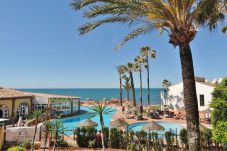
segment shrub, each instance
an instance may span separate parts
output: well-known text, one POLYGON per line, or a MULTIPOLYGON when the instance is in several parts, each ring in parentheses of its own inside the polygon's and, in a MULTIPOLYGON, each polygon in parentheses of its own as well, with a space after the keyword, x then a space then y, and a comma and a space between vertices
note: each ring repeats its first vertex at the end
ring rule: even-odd
POLYGON ((212 143, 212 133, 211 129, 209 129, 205 127, 204 127, 200 130, 201 134, 201 140, 203 145, 204 143, 206 147, 208 144, 209 148, 211 143, 212 143))
POLYGON ((173 149, 173 145, 174 137, 173 133, 169 131, 168 131, 166 132, 165 133, 165 138, 167 146, 167 150, 172 150, 173 149))
POLYGON ((219 121, 218 123, 217 121, 216 127, 214 127, 212 131, 213 139, 215 139, 218 143, 225 144, 226 144, 227 140, 227 121, 223 122, 225 121, 219 121))
POLYGON ((182 142, 185 146, 187 150, 188 148, 188 142, 187 135, 187 131, 184 127, 183 129, 181 129, 179 134, 180 136, 181 144, 182 142))
POLYGON ((120 132, 116 129, 118 128, 111 128, 110 133, 110 144, 112 148, 116 148, 119 149, 120 147, 120 132))
POLYGON ((104 141, 105 147, 108 147, 109 146, 108 142, 109 144, 109 128, 108 127, 104 127, 103 129, 104 137, 104 141))
POLYGON ((80 133, 80 128, 77 128, 75 131, 76 137, 76 141, 79 147, 82 147, 83 143, 83 141, 82 137, 80 133))
POLYGON ((19 146, 14 146, 16 147, 12 147, 8 149, 6 150, 8 151, 28 151, 24 148, 19 146))
POLYGON ((60 139, 58 143, 58 147, 68 147, 69 146, 67 142, 62 139, 60 139))
POLYGON ((24 148, 29 149, 31 148, 31 142, 28 140, 23 141, 20 145, 20 146, 24 148))
POLYGON ((89 140, 88 143, 88 147, 90 148, 94 148, 96 144, 96 140, 89 140))

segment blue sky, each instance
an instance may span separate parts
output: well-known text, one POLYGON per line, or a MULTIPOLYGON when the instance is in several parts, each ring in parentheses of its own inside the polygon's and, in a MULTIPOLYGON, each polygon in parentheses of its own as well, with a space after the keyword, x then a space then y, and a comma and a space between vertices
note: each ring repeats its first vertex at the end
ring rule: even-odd
MULTIPOLYGON (((0 0, 0 85, 4 87, 25 88, 114 88, 119 86, 118 77, 115 68, 117 65, 124 64, 132 60, 138 54, 139 48, 145 45, 148 45, 157 50, 157 59, 151 61, 151 87, 161 87, 162 79, 168 79, 173 83, 181 82, 181 71, 178 48, 174 49, 168 42, 168 35, 159 36, 156 32, 136 39, 129 42, 118 51, 113 49, 130 30, 127 26, 117 25, 106 25, 84 36, 79 36, 78 31, 78 27, 88 21, 82 17, 82 12, 74 12, 70 6, 71 0, 0 0)), ((227 75, 227 35, 221 34, 220 29, 210 32, 206 29, 200 29, 195 39, 191 45, 193 56, 196 76, 204 76, 210 80, 219 77, 223 77, 227 75)), ((135 79, 136 87, 138 87, 138 75, 135 75, 135 79)), ((146 86, 146 76, 144 73, 144 86, 146 86)))

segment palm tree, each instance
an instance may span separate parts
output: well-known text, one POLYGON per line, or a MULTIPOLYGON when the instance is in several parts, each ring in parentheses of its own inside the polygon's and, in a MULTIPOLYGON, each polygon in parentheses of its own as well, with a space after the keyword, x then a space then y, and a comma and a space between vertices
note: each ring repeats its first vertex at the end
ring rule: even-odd
POLYGON ((167 89, 171 86, 171 82, 166 79, 164 79, 162 83, 162 86, 166 89, 167 89))
POLYGON ((131 88, 130 79, 130 78, 125 75, 121 78, 123 78, 125 82, 123 85, 123 86, 126 91, 127 96, 127 100, 130 100, 129 96, 129 92, 131 88))
POLYGON ((48 137, 51 131, 51 124, 52 124, 50 120, 46 120, 42 122, 44 123, 43 124, 45 127, 45 134, 44 147, 44 151, 46 150, 46 146, 48 137))
POLYGON ((76 10, 89 6, 85 11, 84 16, 89 19, 101 16, 103 17, 101 19, 96 21, 92 20, 92 22, 80 27, 80 34, 85 34, 104 24, 111 23, 121 23, 129 25, 137 25, 133 31, 126 36, 118 46, 118 48, 128 41, 135 38, 140 35, 148 33, 154 30, 161 30, 161 34, 164 30, 169 36, 169 43, 175 47, 179 46, 179 50, 181 63, 183 82, 187 125, 189 145, 189 149, 195 151, 200 150, 199 117, 195 81, 193 62, 190 45, 191 41, 195 38, 198 28, 207 25, 211 30, 214 29, 219 21, 224 19, 225 17, 222 12, 225 12, 220 7, 219 3, 225 0, 152 0, 80 0, 76 0, 72 3, 72 7, 76 10))
POLYGON ((107 105, 108 104, 103 104, 102 101, 97 101, 95 104, 90 107, 89 107, 93 112, 90 114, 95 114, 99 116, 100 120, 101 132, 102 146, 104 151, 105 149, 104 138, 103 133, 104 135, 103 131, 104 132, 103 130, 104 126, 103 114, 108 114, 113 111, 111 107, 110 109, 107 105))
POLYGON ((120 104, 122 107, 122 75, 124 74, 124 70, 122 65, 118 66, 116 68, 118 72, 119 76, 120 86, 120 104))
POLYGON ((136 67, 136 71, 139 71, 140 79, 140 112, 142 116, 143 110, 143 103, 142 96, 143 98, 142 93, 142 66, 144 62, 145 64, 145 59, 143 57, 139 56, 138 55, 135 59, 136 66, 134 67, 136 67))
POLYGON ((164 79, 162 83, 162 86, 165 88, 164 93, 165 104, 163 105, 166 105, 166 101, 168 94, 168 89, 170 85, 171 87, 171 82, 166 79, 164 79))
POLYGON ((225 26, 222 28, 222 32, 225 33, 227 32, 227 26, 225 26))
POLYGON ((128 72, 130 77, 131 84, 132 96, 133 106, 136 106, 136 101, 135 90, 133 77, 133 73, 135 70, 135 64, 128 62, 130 63, 126 63, 128 64, 124 66, 123 67, 126 73, 127 72, 128 72))
POLYGON ((55 151, 55 148, 57 144, 58 136, 59 138, 59 133, 63 133, 64 129, 63 124, 61 121, 57 120, 56 120, 51 123, 51 127, 50 128, 52 133, 54 137, 54 140, 53 151, 55 151))
POLYGON ((43 114, 42 110, 36 110, 32 112, 30 116, 31 116, 31 118, 35 120, 35 130, 32 141, 32 145, 31 148, 32 146, 32 151, 34 150, 34 144, 35 138, 37 131, 37 127, 39 120, 40 116, 41 118, 43 114))
POLYGON ((145 67, 147 71, 147 80, 148 92, 147 96, 148 94, 148 103, 150 106, 150 97, 151 99, 150 92, 150 84, 149 75, 150 77, 149 72, 149 58, 156 58, 156 52, 155 50, 151 50, 150 47, 146 46, 144 47, 142 47, 140 51, 141 56, 143 56, 146 64, 145 63, 145 67))

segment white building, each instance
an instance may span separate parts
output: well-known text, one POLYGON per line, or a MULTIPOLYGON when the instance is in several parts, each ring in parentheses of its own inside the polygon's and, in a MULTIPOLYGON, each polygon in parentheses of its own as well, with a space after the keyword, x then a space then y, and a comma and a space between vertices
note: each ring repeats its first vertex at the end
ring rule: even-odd
POLYGON ((80 97, 72 96, 66 96, 53 94, 35 93, 29 93, 32 94, 34 96, 32 100, 33 102, 34 111, 35 110, 41 110, 50 108, 53 113, 54 115, 55 113, 53 112, 62 112, 60 113, 64 116, 67 116, 75 114, 80 111, 80 97))
MULTIPOLYGON (((177 110, 179 108, 184 107, 184 103, 183 88, 183 82, 181 82, 177 84, 169 87, 168 90, 169 91, 162 91, 161 93, 162 107, 164 107, 166 105, 170 106, 175 110, 177 110)), ((212 93, 216 85, 215 83, 211 83, 206 80, 204 79, 206 78, 196 78, 196 88, 197 96, 199 111, 201 111, 208 108, 210 103, 212 99, 212 93)))

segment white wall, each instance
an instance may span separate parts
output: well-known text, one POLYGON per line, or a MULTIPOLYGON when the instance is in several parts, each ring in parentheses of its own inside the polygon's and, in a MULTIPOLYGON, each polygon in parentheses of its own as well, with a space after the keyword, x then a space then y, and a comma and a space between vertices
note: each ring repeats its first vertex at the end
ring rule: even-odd
POLYGON ((35 96, 33 100, 34 102, 34 104, 48 104, 48 98, 47 97, 35 96))
MULTIPOLYGON (((199 83, 200 82, 196 82, 196 87, 198 103, 199 111, 206 109, 209 105, 211 101, 212 97, 211 93, 213 92, 214 87, 199 83), (204 98, 205 106, 200 106, 200 95, 204 95, 204 98)), ((183 95, 183 82, 180 83, 175 85, 174 85, 170 87, 169 88, 167 100, 167 105, 168 105, 172 104, 175 108, 176 103, 177 105, 178 103, 179 107, 184 106, 183 95)))

